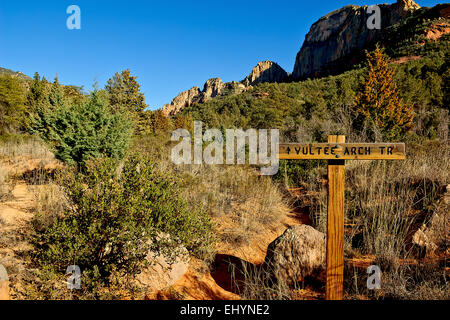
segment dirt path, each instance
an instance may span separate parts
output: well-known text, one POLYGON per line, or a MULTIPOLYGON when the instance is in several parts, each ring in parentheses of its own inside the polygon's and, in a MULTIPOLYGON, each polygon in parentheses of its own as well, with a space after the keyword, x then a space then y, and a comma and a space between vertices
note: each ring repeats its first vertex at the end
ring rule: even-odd
MULTIPOLYGON (((230 275, 227 271, 229 266, 224 264, 222 267, 226 273, 222 277, 216 272, 212 275, 202 261, 193 259, 187 273, 171 287, 158 293, 154 296, 147 298, 164 300, 169 299, 196 300, 239 300, 242 298, 237 294, 229 291, 228 284, 230 275)), ((283 233, 290 226, 297 225, 302 223, 302 217, 295 212, 291 212, 288 208, 283 208, 284 216, 279 225, 275 227, 268 227, 263 230, 246 245, 231 247, 228 245, 218 245, 216 258, 222 256, 228 257, 236 260, 240 260, 255 265, 259 265, 263 263, 267 252, 268 245, 283 233)), ((304 294, 312 295, 309 291, 304 294)), ((221 263, 215 260, 214 264, 221 263)))
MULTIPOLYGON (((34 206, 35 197, 33 193, 27 185, 25 181, 19 180, 12 184, 12 190, 6 196, 3 202, 0 203, 0 263, 6 270, 9 279, 9 283, 14 283, 16 278, 25 270, 25 262, 23 257, 25 252, 31 249, 30 245, 26 240, 26 236, 29 232, 29 223, 33 216, 32 210, 34 206)), ((9 293, 4 293, 3 298, 13 295, 14 290, 10 284, 9 293)))
POLYGON ((24 269, 24 262, 21 256, 23 252, 30 249, 30 244, 24 240, 27 233, 29 223, 33 216, 31 211, 33 207, 34 197, 32 193, 24 181, 18 181, 11 193, 10 199, 0 204, 0 262, 6 269, 11 280, 13 278, 24 269))
POLYGON ((34 197, 32 193, 24 181, 18 181, 11 193, 11 200, 0 203, 0 219, 8 225, 22 226, 24 222, 28 222, 31 218, 32 214, 30 211, 33 206, 34 197))

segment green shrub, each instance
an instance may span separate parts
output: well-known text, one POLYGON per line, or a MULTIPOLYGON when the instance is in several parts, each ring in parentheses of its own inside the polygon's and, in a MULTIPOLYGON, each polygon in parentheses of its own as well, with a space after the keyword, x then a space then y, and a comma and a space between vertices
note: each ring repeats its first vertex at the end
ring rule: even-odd
POLYGON ((36 260, 42 269, 50 268, 56 272, 64 272, 69 265, 77 265, 81 268, 83 276, 93 286, 110 283, 111 278, 118 274, 125 274, 132 277, 145 266, 145 257, 150 249, 171 258, 175 256, 174 243, 183 245, 195 254, 201 253, 204 247, 211 245, 211 225, 208 217, 202 211, 189 211, 185 200, 180 198, 175 177, 157 173, 152 163, 137 155, 131 155, 122 162, 110 158, 88 161, 85 172, 74 174, 66 174, 62 179, 72 209, 47 229, 36 232, 33 240, 36 260), (162 232, 170 235, 170 244, 160 236, 162 232))
POLYGON ((63 96, 55 94, 56 98, 51 100, 49 105, 39 105, 34 119, 32 131, 39 133, 42 138, 52 146, 56 156, 60 159, 70 164, 76 164, 80 167, 84 167, 87 160, 104 156, 117 158, 121 158, 128 147, 133 131, 132 122, 126 114, 112 114, 108 106, 108 101, 105 95, 100 91, 95 91, 80 103, 71 105, 66 102, 63 96))
POLYGON ((121 113, 126 112, 130 114, 134 121, 135 133, 140 134, 145 134, 149 132, 149 126, 151 125, 150 112, 144 110, 149 106, 145 102, 145 96, 140 90, 140 85, 137 81, 137 77, 131 75, 130 70, 126 69, 120 73, 116 73, 112 78, 108 80, 105 90, 108 94, 110 104, 110 108, 113 113, 121 113))
POLYGON ((309 160, 298 160, 296 161, 280 160, 280 169, 278 173, 273 177, 275 181, 282 183, 287 187, 298 187, 307 182, 310 174, 313 169, 320 166, 324 167, 326 163, 325 161, 309 160))

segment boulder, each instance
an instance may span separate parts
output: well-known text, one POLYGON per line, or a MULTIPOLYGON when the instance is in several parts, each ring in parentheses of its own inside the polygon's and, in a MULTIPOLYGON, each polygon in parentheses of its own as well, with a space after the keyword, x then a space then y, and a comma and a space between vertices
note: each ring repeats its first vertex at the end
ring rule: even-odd
POLYGON ((449 204, 450 200, 450 185, 446 187, 446 192, 443 197, 443 198, 436 208, 431 218, 420 227, 414 234, 412 238, 412 243, 420 248, 424 251, 426 256, 432 256, 439 247, 443 247, 450 237, 450 228, 447 228, 450 224, 449 204))
POLYGON ((270 273, 279 281, 285 281, 289 283, 302 279, 306 276, 311 275, 315 270, 324 268, 326 261, 326 238, 325 234, 318 231, 312 227, 307 225, 298 225, 288 228, 282 235, 276 239, 269 245, 264 264, 264 268, 270 273))
MULTIPOLYGON (((174 245, 174 247, 170 250, 176 253, 174 257, 170 257, 162 253, 150 250, 146 258, 149 264, 150 265, 135 277, 141 287, 145 289, 148 295, 164 289, 172 285, 185 275, 189 267, 189 255, 187 249, 180 245, 174 245)), ((165 239, 169 237, 164 234, 165 239)))

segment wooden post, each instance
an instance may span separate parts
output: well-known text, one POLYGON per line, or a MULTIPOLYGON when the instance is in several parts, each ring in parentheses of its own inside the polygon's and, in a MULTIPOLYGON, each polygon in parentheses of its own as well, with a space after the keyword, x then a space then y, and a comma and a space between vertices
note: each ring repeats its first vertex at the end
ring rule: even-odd
POLYGON ((326 300, 341 300, 343 296, 344 248, 344 193, 345 171, 345 160, 404 160, 406 157, 406 149, 404 143, 345 143, 345 135, 328 136, 328 143, 311 143, 307 144, 293 143, 285 143, 279 145, 279 159, 299 160, 308 159, 324 159, 328 160, 328 205, 327 228, 327 251, 326 262, 327 268, 326 273, 327 277, 326 284, 326 300))
MULTIPOLYGON (((345 160, 328 160, 328 206, 327 229, 327 246, 326 269, 326 300, 341 300, 343 297, 344 245, 344 193, 345 171, 345 160)), ((328 136, 328 143, 345 143, 345 136, 340 135, 338 136, 328 136)))

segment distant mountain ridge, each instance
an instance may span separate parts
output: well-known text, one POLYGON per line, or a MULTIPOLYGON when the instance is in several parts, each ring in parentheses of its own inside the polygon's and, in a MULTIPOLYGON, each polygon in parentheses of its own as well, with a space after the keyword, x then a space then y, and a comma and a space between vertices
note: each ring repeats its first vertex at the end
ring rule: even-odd
POLYGON ((287 80, 289 76, 287 72, 280 66, 272 61, 267 60, 258 63, 252 70, 250 74, 243 80, 239 82, 234 81, 225 83, 219 78, 211 78, 205 82, 202 92, 199 87, 194 87, 186 91, 181 92, 178 96, 174 98, 170 104, 164 105, 163 110, 164 114, 171 117, 185 108, 196 104, 205 102, 211 98, 242 93, 257 84, 265 82, 282 82, 287 80))
POLYGON ((9 69, 3 68, 0 67, 0 75, 10 75, 16 77, 17 77, 23 80, 32 80, 30 77, 21 72, 19 72, 13 71, 9 69))
MULTIPOLYGON (((180 93, 170 104, 166 104, 163 108, 164 113, 169 116, 174 115, 184 109, 212 98, 245 92, 253 86, 265 82, 279 83, 293 81, 299 81, 304 79, 342 73, 364 59, 364 50, 369 49, 378 42, 387 43, 393 48, 411 35, 418 35, 416 28, 421 20, 434 19, 438 17, 449 19, 450 4, 443 4, 430 8, 422 8, 412 0, 398 0, 393 4, 380 4, 381 18, 381 29, 370 30, 367 26, 367 21, 371 15, 367 13, 367 6, 349 5, 329 13, 312 25, 296 58, 293 73, 289 74, 277 64, 271 61, 260 62, 245 79, 239 82, 223 83, 220 78, 212 78, 205 83, 203 91, 196 87, 180 93), (403 23, 411 16, 420 11, 417 20, 407 24, 403 23), (400 29, 392 28, 401 25, 400 29)), ((449 25, 443 24, 431 31, 430 38, 449 33, 449 25)))

